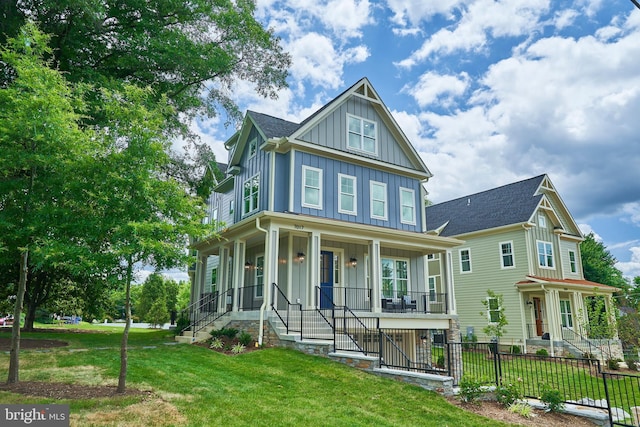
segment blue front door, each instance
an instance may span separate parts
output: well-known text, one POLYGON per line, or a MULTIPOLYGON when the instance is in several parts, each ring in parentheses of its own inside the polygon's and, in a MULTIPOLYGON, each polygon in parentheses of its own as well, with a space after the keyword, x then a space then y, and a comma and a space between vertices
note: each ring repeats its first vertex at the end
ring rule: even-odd
POLYGON ((325 251, 321 251, 320 274, 320 309, 328 309, 332 308, 333 302, 333 259, 334 257, 333 252, 325 251))

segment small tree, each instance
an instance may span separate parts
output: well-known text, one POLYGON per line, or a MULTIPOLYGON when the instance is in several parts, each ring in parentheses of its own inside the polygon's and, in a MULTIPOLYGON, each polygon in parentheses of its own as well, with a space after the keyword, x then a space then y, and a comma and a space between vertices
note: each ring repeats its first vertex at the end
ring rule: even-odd
POLYGON ((498 340, 507 332, 505 328, 508 322, 504 313, 503 298, 503 294, 497 294, 489 288, 487 291, 487 297, 482 301, 485 311, 479 313, 480 315, 487 318, 489 324, 483 328, 483 332, 488 336, 495 338, 498 340))
POLYGON ((162 299, 157 299, 152 305, 146 317, 151 327, 160 327, 169 320, 169 315, 166 304, 166 300, 162 299))

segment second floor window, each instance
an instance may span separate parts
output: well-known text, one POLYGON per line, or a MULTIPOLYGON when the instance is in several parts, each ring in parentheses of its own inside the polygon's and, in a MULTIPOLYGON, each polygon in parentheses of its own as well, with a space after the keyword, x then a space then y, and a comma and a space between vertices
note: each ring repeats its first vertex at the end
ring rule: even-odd
POLYGON ((348 139, 347 144, 350 149, 361 151, 371 154, 377 154, 377 138, 376 123, 365 119, 348 115, 348 139))
POLYGON ((249 143, 249 157, 253 157, 257 152, 258 146, 258 141, 257 137, 255 137, 251 139, 249 143))
POLYGON ((339 213, 355 215, 357 211, 356 178, 352 176, 338 174, 338 209, 339 213))
POLYGON ((552 243, 548 242, 541 241, 537 241, 537 247, 539 263, 539 266, 545 268, 554 268, 553 253, 552 243))
POLYGON ((257 210, 258 208, 259 195, 260 179, 260 175, 256 175, 251 178, 245 181, 243 187, 243 214, 245 215, 257 210))
POLYGON ((376 219, 387 220, 387 188, 385 183, 371 181, 370 186, 370 200, 371 218, 376 219))
POLYGON ((576 273, 577 271, 576 255, 575 251, 569 250, 569 254, 570 268, 571 273, 576 273))
POLYGON ((302 205, 309 208, 322 209, 322 170, 306 166, 303 166, 302 171, 303 176, 302 201, 302 205))
POLYGON ((512 242, 500 242, 501 258, 501 264, 502 268, 511 268, 515 266, 514 262, 513 251, 513 246, 512 242))
POLYGON ((459 251, 460 257, 460 269, 462 273, 472 272, 471 271, 471 264, 470 249, 462 249, 459 251))
POLYGON ((405 188, 400 188, 401 217, 401 221, 402 223, 415 225, 416 223, 414 190, 405 188))

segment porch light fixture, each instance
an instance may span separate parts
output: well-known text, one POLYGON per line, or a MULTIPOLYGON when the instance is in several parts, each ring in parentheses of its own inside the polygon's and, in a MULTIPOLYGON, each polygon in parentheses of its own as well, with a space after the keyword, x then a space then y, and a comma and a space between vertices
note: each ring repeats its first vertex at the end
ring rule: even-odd
POLYGON ((532 305, 534 303, 530 300, 527 300, 526 304, 528 305, 532 305))
POLYGON ((252 263, 250 261, 246 261, 244 266, 245 270, 250 270, 252 267, 252 263))
POLYGON ((350 259, 349 263, 351 267, 356 267, 357 265, 357 259, 353 257, 351 258, 350 259))
POLYGON ((303 262, 305 258, 305 254, 302 252, 298 252, 297 255, 297 260, 302 263, 303 262))

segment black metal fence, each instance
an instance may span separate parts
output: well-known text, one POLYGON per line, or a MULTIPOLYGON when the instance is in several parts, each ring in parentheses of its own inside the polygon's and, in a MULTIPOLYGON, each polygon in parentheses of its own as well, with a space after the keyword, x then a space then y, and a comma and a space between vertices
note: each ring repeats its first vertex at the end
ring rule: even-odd
POLYGON ((603 372, 602 375, 609 409, 610 424, 613 425, 635 427, 640 426, 640 376, 617 373, 603 372))

